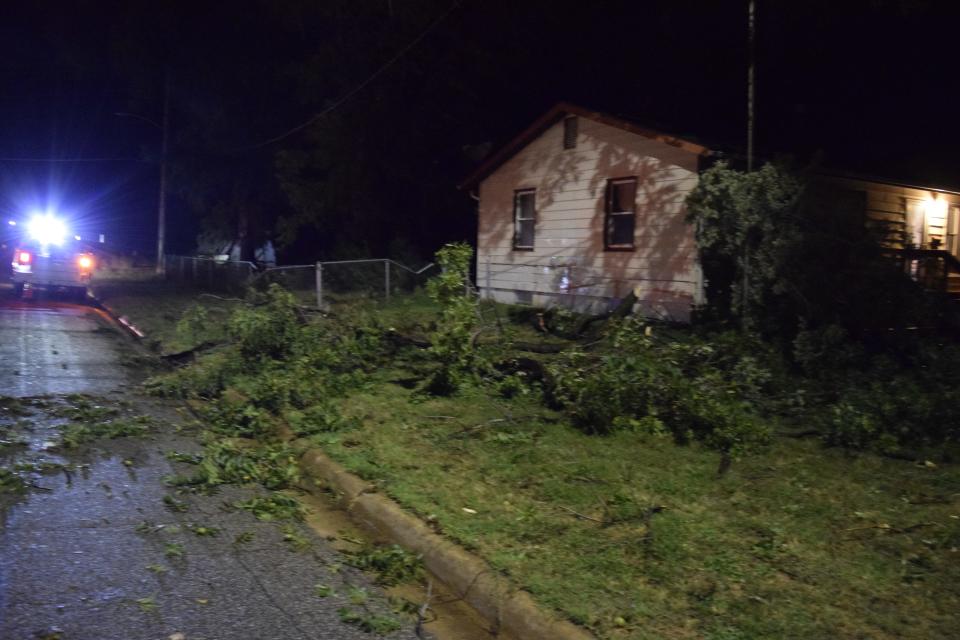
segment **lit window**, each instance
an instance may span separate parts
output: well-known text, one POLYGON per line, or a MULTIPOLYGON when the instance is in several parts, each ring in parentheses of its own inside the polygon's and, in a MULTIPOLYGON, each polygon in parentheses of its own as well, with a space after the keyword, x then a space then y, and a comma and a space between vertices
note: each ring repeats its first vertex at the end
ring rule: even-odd
POLYGON ((514 199, 514 249, 532 249, 534 245, 534 237, 536 216, 535 207, 535 190, 529 190, 516 191, 514 199))
POLYGON ((609 249, 632 249, 634 245, 634 239, 636 204, 636 178, 627 178, 623 179, 615 179, 608 181, 606 197, 605 218, 605 246, 609 249))

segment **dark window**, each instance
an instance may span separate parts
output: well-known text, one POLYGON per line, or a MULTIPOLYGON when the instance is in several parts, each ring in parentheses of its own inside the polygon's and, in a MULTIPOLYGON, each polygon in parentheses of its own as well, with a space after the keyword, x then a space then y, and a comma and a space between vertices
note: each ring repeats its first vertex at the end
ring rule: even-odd
POLYGON ((536 216, 535 205, 535 190, 515 191, 514 206, 514 248, 523 249, 532 249, 534 245, 534 237, 536 216))
POLYGON ((636 178, 612 179, 607 184, 605 231, 605 247, 612 249, 632 249, 634 245, 636 186, 636 178))
POLYGON ((576 147, 578 131, 578 118, 573 116, 564 118, 563 149, 572 149, 576 147))

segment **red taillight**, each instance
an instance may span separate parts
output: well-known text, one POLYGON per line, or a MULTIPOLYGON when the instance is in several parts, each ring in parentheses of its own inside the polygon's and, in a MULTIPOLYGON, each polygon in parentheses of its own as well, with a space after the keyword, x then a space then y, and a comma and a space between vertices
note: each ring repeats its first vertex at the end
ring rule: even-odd
POLYGON ((86 255, 82 255, 78 257, 77 262, 81 270, 91 270, 93 266, 93 260, 91 256, 86 255))
POLYGON ((29 252, 25 251, 17 251, 17 259, 18 263, 23 264, 28 264, 32 261, 32 256, 29 252))

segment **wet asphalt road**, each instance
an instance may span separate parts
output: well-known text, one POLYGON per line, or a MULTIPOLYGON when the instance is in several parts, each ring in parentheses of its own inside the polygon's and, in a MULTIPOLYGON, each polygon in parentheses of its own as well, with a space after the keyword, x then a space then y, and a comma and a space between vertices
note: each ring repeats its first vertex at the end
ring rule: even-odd
POLYGON ((104 393, 123 386, 129 380, 118 364, 120 357, 118 342, 104 335, 113 332, 105 321, 99 320, 93 308, 63 303, 53 296, 41 295, 36 300, 22 301, 13 299, 9 290, 0 289, 0 393, 9 396, 30 396, 48 393, 104 393))
MULTIPOLYGON (((20 441, 24 444, 0 449, 0 467, 22 464, 67 466, 27 474, 33 488, 15 502, 0 496, 0 640, 164 640, 181 633, 186 640, 274 639, 278 640, 371 638, 376 637, 342 621, 338 609, 347 607, 364 617, 389 613, 389 605, 369 577, 345 565, 342 556, 302 524, 295 524, 295 533, 309 541, 309 548, 295 549, 279 524, 258 521, 249 513, 224 506, 257 493, 255 489, 226 486, 214 495, 178 494, 162 482, 165 475, 190 473, 192 466, 166 459, 167 451, 195 453, 201 449, 180 407, 137 394, 138 370, 129 367, 130 343, 88 308, 41 299, 25 303, 13 301, 0 289, 0 395, 27 398, 17 409, 0 408, 0 441, 20 441), (97 407, 117 408, 123 416, 150 415, 158 425, 148 436, 102 441, 70 453, 52 445, 64 420, 60 410, 71 405, 70 393, 83 393, 97 407), (164 495, 182 502, 184 511, 171 511, 163 504, 164 495), (216 531, 216 535, 197 535, 198 527, 216 531)), ((401 630, 388 635, 392 638, 415 639, 411 621, 405 619, 401 630)))

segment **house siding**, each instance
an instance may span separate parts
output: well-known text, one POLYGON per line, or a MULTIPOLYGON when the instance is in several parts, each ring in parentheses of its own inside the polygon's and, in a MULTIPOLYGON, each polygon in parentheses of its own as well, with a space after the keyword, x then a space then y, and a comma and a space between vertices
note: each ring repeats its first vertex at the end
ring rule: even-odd
POLYGON ((702 281, 692 226, 685 223, 685 199, 697 183, 698 154, 586 118, 580 118, 576 148, 563 150, 563 121, 552 125, 479 183, 478 284, 483 296, 504 302, 566 307, 591 312, 609 309, 633 289, 638 295, 638 310, 648 315, 686 321, 693 305, 702 302, 702 281), (633 251, 611 251, 604 248, 605 195, 608 178, 637 177, 636 220, 633 251), (517 189, 536 189, 536 222, 533 250, 513 249, 513 194, 517 189))

